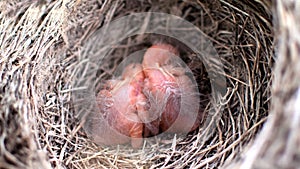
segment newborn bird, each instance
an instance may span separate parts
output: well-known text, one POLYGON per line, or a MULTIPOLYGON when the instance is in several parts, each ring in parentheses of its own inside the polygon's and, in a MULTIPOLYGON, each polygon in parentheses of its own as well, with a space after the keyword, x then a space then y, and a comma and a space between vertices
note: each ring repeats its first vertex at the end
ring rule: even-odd
POLYGON ((126 67, 120 80, 110 80, 106 85, 106 89, 101 90, 97 96, 97 100, 98 106, 103 117, 110 127, 114 129, 113 133, 108 131, 105 136, 101 136, 103 139, 102 144, 107 145, 123 144, 128 142, 131 140, 132 147, 136 148, 141 146, 142 142, 143 128, 144 127, 142 122, 138 115, 138 111, 143 113, 146 103, 146 99, 142 93, 142 88, 144 79, 144 75, 140 64, 131 64, 126 67))
POLYGON ((188 132, 196 129, 200 123, 200 116, 198 113, 199 98, 197 94, 197 87, 187 75, 189 73, 180 63, 179 52, 173 46, 166 44, 156 44, 149 48, 146 52, 143 58, 142 64, 129 64, 124 70, 120 79, 110 80, 106 84, 104 89, 99 92, 97 96, 97 103, 102 117, 102 121, 95 121, 91 124, 94 135, 94 139, 96 143, 104 145, 113 145, 131 142, 132 147, 137 148, 142 145, 143 137, 148 137, 156 135, 162 132, 188 132))
MULTIPOLYGON (((152 121, 152 125, 160 129, 161 132, 167 131, 168 132, 188 132, 197 128, 200 122, 198 113, 199 97, 197 97, 197 88, 186 74, 186 70, 175 61, 179 59, 177 49, 170 45, 166 44, 157 44, 148 49, 145 54, 142 62, 145 78, 144 93, 149 100, 150 105, 149 114, 155 117, 159 117, 156 120, 152 121)), ((145 132, 151 135, 155 135, 157 131, 146 127, 145 132)))

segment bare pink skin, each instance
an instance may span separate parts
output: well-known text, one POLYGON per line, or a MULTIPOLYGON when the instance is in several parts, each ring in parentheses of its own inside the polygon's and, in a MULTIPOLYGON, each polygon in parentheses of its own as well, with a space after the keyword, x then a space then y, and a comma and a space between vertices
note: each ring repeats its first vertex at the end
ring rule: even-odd
MULTIPOLYGON (((159 127, 161 131, 176 132, 187 132, 186 124, 193 124, 190 131, 194 130, 198 127, 200 123, 200 116, 193 114, 196 112, 184 112, 183 114, 179 114, 181 106, 181 102, 183 98, 189 101, 192 107, 199 104, 199 99, 197 96, 193 96, 196 92, 192 87, 193 85, 190 79, 183 73, 185 73, 183 69, 179 67, 175 68, 171 63, 172 57, 178 57, 179 52, 173 46, 166 44, 157 44, 149 48, 145 53, 143 63, 142 63, 145 76, 145 89, 149 91, 150 95, 149 96, 157 99, 156 103, 163 103, 165 107, 158 112, 154 111, 154 113, 160 113, 159 116, 160 116, 159 127), (195 124, 195 117, 199 118, 195 124), (177 122, 173 123, 178 119, 177 122)), ((190 106, 188 105, 183 108, 187 108, 190 106)), ((154 121, 155 125, 158 122, 154 121)))
POLYGON ((195 95, 196 91, 192 82, 186 74, 184 68, 174 66, 171 61, 180 54, 177 49, 170 45, 166 44, 157 44, 149 48, 145 53, 142 64, 131 64, 126 67, 122 75, 121 79, 108 81, 106 88, 99 92, 97 98, 98 106, 109 126, 113 128, 115 132, 107 132, 101 136, 94 136, 96 142, 108 145, 122 144, 130 142, 133 147, 137 148, 142 145, 143 137, 150 137, 166 131, 171 132, 186 132, 194 130, 200 125, 200 115, 196 114, 194 107, 199 104, 199 98, 195 95), (180 113, 182 108, 184 113, 180 113))
MULTIPOLYGON (((123 144, 131 141, 132 146, 136 148, 142 146, 142 139, 134 139, 143 137, 143 130, 144 126, 138 115, 137 110, 137 106, 140 111, 143 107, 135 104, 137 103, 141 104, 146 100, 141 93, 141 86, 143 82, 144 76, 140 65, 129 65, 123 74, 121 80, 113 80, 108 82, 107 89, 101 90, 97 97, 98 104, 100 109, 103 113, 105 118, 108 122, 108 124, 120 134, 113 137, 113 139, 108 139, 103 141, 103 145, 108 145, 123 144), (105 103, 105 100, 111 100, 111 106, 106 106, 102 104, 105 103), (128 137, 132 138, 130 141, 128 137), (123 135, 128 136, 127 138, 123 135)), ((103 137, 110 138, 111 133, 107 133, 107 136, 101 136, 103 137)))

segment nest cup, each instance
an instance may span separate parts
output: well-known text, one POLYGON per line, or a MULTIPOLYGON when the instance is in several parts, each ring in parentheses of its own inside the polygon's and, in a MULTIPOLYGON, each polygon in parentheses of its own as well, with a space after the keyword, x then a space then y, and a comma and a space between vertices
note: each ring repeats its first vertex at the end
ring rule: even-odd
MULTIPOLYGON (((145 47, 149 44, 156 38, 163 43, 166 41, 180 48, 187 49, 182 56, 193 71, 194 76, 197 77, 197 81, 200 89, 205 88, 220 90, 218 94, 214 95, 210 94, 206 95, 206 99, 215 98, 207 102, 203 102, 204 114, 206 115, 200 128, 183 138, 171 136, 168 138, 160 138, 153 141, 149 141, 150 145, 144 147, 141 151, 137 152, 142 156, 139 160, 143 161, 147 164, 151 164, 147 160, 156 158, 165 162, 155 164, 158 166, 171 166, 178 163, 179 167, 180 161, 187 157, 184 153, 194 148, 205 150, 215 141, 216 145, 221 143, 221 141, 229 142, 239 138, 242 135, 251 135, 248 130, 252 130, 254 136, 255 132, 259 127, 252 129, 251 126, 261 122, 262 115, 251 120, 251 109, 255 113, 255 97, 244 98, 248 105, 242 105, 246 107, 235 107, 235 114, 231 114, 233 109, 231 104, 235 95, 239 95, 238 91, 242 89, 245 95, 249 86, 247 77, 250 69, 247 56, 238 56, 242 53, 235 54, 236 51, 243 52, 243 47, 240 48, 236 46, 229 47, 228 52, 226 57, 218 56, 217 50, 219 46, 207 45, 213 40, 209 39, 205 33, 201 32, 201 36, 193 33, 193 28, 180 23, 181 20, 172 18, 162 19, 165 14, 157 13, 137 13, 135 14, 123 15, 128 18, 123 20, 122 13, 116 20, 109 23, 103 26, 103 33, 96 33, 92 35, 83 48, 82 55, 83 59, 89 58, 90 63, 97 63, 93 66, 85 65, 82 69, 92 73, 99 76, 90 76, 88 73, 83 76, 93 77, 92 81, 93 85, 89 87, 97 86, 101 80, 110 78, 114 70, 127 55, 134 51, 145 47), (172 152, 176 148, 183 150, 177 154, 169 157, 171 160, 167 161, 163 160, 165 158, 157 158, 156 153, 168 154, 168 151, 172 152), (169 35, 165 32, 172 31, 172 28, 177 29, 184 29, 180 32, 176 32, 178 36, 174 38, 174 34, 169 35), (234 126, 236 127, 231 134, 234 139, 231 139, 225 131, 234 126), (151 34, 148 42, 146 33, 157 33, 161 35, 156 35, 151 34), (230 111, 223 109, 226 102, 230 107, 230 111), (195 52, 192 50, 200 46, 199 50, 195 52), (202 69, 201 75, 196 69, 202 69), (227 76, 227 81, 222 81, 225 76, 227 76), (202 80, 209 83, 201 84, 202 80), (144 30, 139 30, 144 24, 144 30), (207 87, 213 82, 214 86, 207 87), (210 57, 216 55, 217 59, 210 57), (231 72, 227 66, 231 66, 231 72), (96 68, 99 70, 91 69, 91 67, 96 68), (161 26, 163 29, 156 29, 161 26), (122 44, 117 44, 120 40, 122 44), (211 81, 215 79, 220 81, 211 81), (214 74, 209 75, 212 71, 214 74), (238 74, 232 75, 233 72, 238 74), (121 25, 124 28, 120 29, 121 25), (235 61, 230 60, 235 58, 235 61), (166 25, 167 21, 169 25, 166 25), (140 34, 137 36, 133 35, 140 34)), ((124 155, 132 151, 129 146, 124 149, 115 148, 109 149, 113 152, 117 151, 124 155)), ((77 78, 82 80, 86 83, 90 83, 85 78, 77 78)), ((190 8, 192 11, 197 9, 196 6, 190 8)), ((260 106, 268 107, 267 102, 260 106)), ((192 20, 191 16, 184 20, 192 20)), ((253 46, 246 44, 244 45, 249 45, 248 50, 253 46)), ((217 155, 208 153, 213 157, 217 155)), ((221 47, 218 52, 223 52, 221 47)), ((197 20, 193 24, 198 25, 197 20)), ((244 40, 250 40, 247 36, 244 40)), ((246 140, 240 140, 241 144, 246 140)), ((202 21, 207 21, 205 17, 202 21)), ((202 26, 207 26, 205 22, 202 26)), ((191 152, 188 156, 193 156, 191 152)), ((80 77, 84 74, 80 73, 80 77)), ((228 30, 228 25, 225 26, 228 30)), ((206 150, 210 152, 213 150, 206 150)))
MULTIPOLYGON (((186 51, 184 52, 190 56, 186 56, 189 60, 193 60, 194 64, 198 66, 204 65, 208 73, 208 79, 211 81, 205 85, 211 84, 212 92, 210 104, 214 106, 205 110, 199 111, 200 116, 206 116, 201 118, 203 123, 201 134, 201 141, 213 133, 216 127, 215 126, 223 110, 223 106, 220 99, 226 94, 226 82, 225 80, 223 66, 217 53, 209 39, 205 38, 203 33, 197 27, 183 19, 176 16, 164 13, 150 12, 143 12, 141 13, 136 13, 117 19, 93 34, 84 47, 82 54, 82 59, 87 60, 76 73, 78 76, 73 87, 78 88, 81 86, 87 86, 86 90, 82 90, 74 93, 74 101, 80 103, 78 112, 85 115, 81 115, 81 120, 86 122, 85 129, 88 134, 93 135, 89 130, 97 131, 102 128, 103 132, 99 131, 96 137, 99 138, 101 134, 107 133, 104 123, 99 121, 101 118, 94 114, 100 115, 99 111, 94 103, 95 98, 93 92, 98 91, 96 87, 100 77, 104 77, 105 73, 99 75, 97 65, 108 64, 113 63, 113 68, 118 68, 120 64, 117 60, 128 58, 130 56, 118 55, 110 53, 112 47, 118 48, 117 42, 137 34, 153 33, 163 35, 167 37, 173 37, 173 44, 177 39, 176 47, 183 43, 192 51, 195 50, 194 55, 186 51), (94 123, 99 123, 99 129, 94 129, 93 125, 98 125, 94 123), (144 26, 144 30, 138 29, 146 24, 149 26, 144 26), (123 30, 118 28, 123 25, 123 30), (168 21, 168 27, 164 26, 168 21), (93 108, 88 110, 87 106, 93 108), (88 120, 84 119, 86 115, 88 120)), ((179 115, 188 113, 192 114, 196 114, 200 106, 196 105, 189 105, 188 100, 188 96, 181 96, 180 110, 179 115)), ((171 62, 178 64, 185 65, 175 60, 178 57, 174 57, 171 62)), ((193 124, 184 124, 184 128, 192 128, 193 124)), ((190 72, 190 81, 195 79, 191 71, 190 72)), ((163 37, 156 37, 165 44, 163 37)), ((200 98, 199 92, 193 94, 200 98)), ((141 37, 140 41, 146 42, 141 37)), ((179 119, 174 122, 180 123, 179 119)), ((198 75, 199 83, 201 80, 198 75)), ((152 36, 153 40, 156 36, 152 36)), ((178 60, 181 60, 179 56, 178 60)))
MULTIPOLYGON (((30 6, 29 2, 24 4, 24 11, 42 13, 41 7, 45 7, 45 17, 39 18, 47 31, 40 33, 46 35, 56 32, 57 38, 52 41, 53 37, 45 36, 50 40, 43 42, 50 45, 46 52, 37 54, 32 60, 37 61, 33 69, 42 70, 33 75, 41 82, 33 88, 38 92, 30 94, 37 100, 32 102, 28 101, 28 114, 34 119, 32 123, 35 138, 30 133, 8 138, 6 151, 13 152, 13 148, 17 143, 12 138, 18 137, 31 140, 31 148, 27 149, 29 142, 19 143, 22 151, 13 153, 15 159, 11 162, 5 158, 3 165, 32 168, 41 165, 47 167, 88 168, 159 168, 181 168, 186 167, 199 168, 203 167, 214 168, 230 164, 240 159, 241 155, 255 139, 257 134, 266 120, 270 107, 270 95, 272 67, 274 62, 273 53, 273 34, 271 18, 271 3, 256 1, 234 1, 218 0, 197 2, 189 1, 151 1, 105 1, 101 2, 80 0, 72 3, 49 2, 39 3, 30 6), (185 134, 183 138, 173 134, 162 137, 153 137, 140 149, 134 150, 128 145, 113 147, 105 147, 95 144, 84 127, 88 113, 94 110, 96 102, 95 96, 104 80, 112 78, 120 63, 128 56, 136 51, 145 50, 157 41, 171 44, 179 49, 181 58, 193 73, 200 93, 200 108, 205 116, 200 127, 196 130, 185 134), (179 22, 172 22, 172 19, 166 20, 157 29, 155 24, 147 25, 154 19, 147 12, 172 15, 190 23, 194 27, 181 27, 179 22), (131 16, 132 12, 146 14, 142 17, 133 19, 139 26, 123 32, 128 26, 126 22, 109 30, 109 25, 127 16, 131 16), (175 31, 184 32, 178 38, 155 32, 147 32, 147 28, 168 32, 170 24, 175 31), (34 158, 30 156, 26 157, 20 154, 36 154, 40 150, 44 150, 34 158), (200 30, 201 38, 192 33, 196 28, 200 30), (104 30, 102 36, 96 33, 100 30, 104 30), (215 55, 217 59, 213 57, 204 58, 208 55, 215 55), (193 38, 184 38, 192 34, 193 38), (197 46, 201 46, 200 50, 196 50, 197 46), (107 34, 111 32, 119 34, 107 34), (55 27, 60 24, 60 28, 55 27), (31 163, 26 161, 36 161, 31 163)), ((17 114, 14 128, 2 131, 13 136, 13 129, 20 131, 25 130, 20 123, 24 117, 20 108, 12 106, 3 106, 3 110, 17 114)), ((29 21, 32 16, 22 13, 17 20, 24 19, 29 21)), ((13 10, 6 13, 6 18, 12 18, 13 10)), ((45 44, 34 43, 30 46, 39 46, 43 48, 45 44)), ((1 100, 8 100, 5 95, 1 100)), ((42 31, 36 27, 29 28, 42 31)), ((4 120, 13 117, 5 116, 4 120)), ((19 107, 25 104, 18 103, 19 107)), ((18 78, 12 79, 17 82, 18 78)), ((21 97, 15 96, 16 100, 21 97)))

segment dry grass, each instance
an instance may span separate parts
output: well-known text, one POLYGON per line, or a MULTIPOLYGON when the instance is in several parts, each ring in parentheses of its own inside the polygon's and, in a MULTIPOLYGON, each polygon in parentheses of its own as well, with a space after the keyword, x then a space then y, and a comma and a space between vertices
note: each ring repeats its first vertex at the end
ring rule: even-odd
MULTIPOLYGON (((229 0, 197 1, 163 1, 114 1, 106 0, 46 1, 39 2, 23 1, 0 1, 0 42, 1 46, 0 69, 1 80, 0 87, 0 148, 0 168, 115 168, 137 168, 146 167, 179 168, 188 166, 194 168, 214 168, 222 166, 235 167, 250 164, 254 167, 261 168, 272 166, 285 168, 299 166, 292 158, 299 158, 299 152, 296 145, 299 144, 299 136, 291 130, 297 129, 298 117, 294 110, 285 110, 282 105, 294 105, 292 94, 299 85, 299 80, 293 80, 285 91, 280 85, 298 76, 297 40, 298 30, 284 21, 288 19, 300 20, 295 11, 287 12, 291 7, 285 3, 276 3, 277 15, 272 15, 272 3, 268 1, 253 0, 233 1, 229 0), (224 66, 227 88, 227 92, 223 100, 224 111, 219 110, 218 107, 202 98, 202 106, 204 110, 214 109, 221 115, 219 120, 214 121, 215 128, 207 135, 203 135, 205 128, 192 132, 185 138, 155 139, 140 150, 121 147, 117 149, 99 147, 88 138, 82 128, 83 124, 77 117, 76 106, 72 99, 72 92, 81 89, 72 87, 72 83, 80 71, 85 78, 89 75, 84 73, 84 67, 80 66, 85 56, 80 53, 86 45, 86 41, 99 28, 113 20, 134 12, 143 12, 146 11, 157 11, 178 15, 199 27, 212 42, 218 53, 224 66), (275 81, 272 83, 274 58, 274 31, 272 19, 279 20, 277 27, 280 33, 279 56, 287 55, 291 57, 279 57, 278 62, 286 66, 277 66, 275 70, 275 81), (268 117, 269 111, 274 114, 266 124, 261 136, 256 137, 268 117), (292 39, 295 47, 287 50, 285 44, 292 39), (280 164, 278 158, 283 154, 284 163, 280 164), (272 84, 274 96, 270 105, 272 84), (283 133, 291 132, 290 137, 284 137, 283 133), (256 150, 250 145, 262 147, 256 150), (291 143, 284 148, 286 142, 291 143)), ((99 65, 98 80, 109 78, 120 61, 131 52, 146 48, 156 38, 167 40, 157 36, 134 36, 123 41, 115 49, 109 62, 99 65)), ((208 78, 202 64, 195 58, 195 54, 190 51, 183 53, 182 59, 189 65, 197 79, 199 89, 207 98, 210 89, 207 85, 208 78)))

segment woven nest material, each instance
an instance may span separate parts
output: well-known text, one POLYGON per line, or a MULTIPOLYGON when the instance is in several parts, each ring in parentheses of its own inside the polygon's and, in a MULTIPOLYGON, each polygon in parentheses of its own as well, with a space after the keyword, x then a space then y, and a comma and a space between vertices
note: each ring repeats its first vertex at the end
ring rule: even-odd
MULTIPOLYGON (((300 6, 299 2, 279 0, 275 2, 255 0, 234 1, 230 0, 196 1, 142 1, 78 0, 10 1, 0 1, 0 78, 0 141, 0 168, 158 168, 181 168, 185 167, 198 168, 247 168, 296 168, 300 166, 300 130, 299 89, 300 84, 299 30, 297 23, 300 19, 298 13, 300 6), (107 148, 96 145, 83 129, 83 122, 78 118, 72 96, 73 92, 80 89, 72 86, 80 65, 85 56, 80 52, 85 50, 88 40, 96 31, 117 18, 128 15, 134 12, 161 12, 176 15, 192 23, 204 32, 205 37, 211 41, 219 56, 223 65, 226 79, 226 93, 221 103, 224 108, 218 121, 214 121, 215 128, 206 136, 201 135, 205 129, 201 128, 188 134, 184 139, 174 138, 156 141, 147 149, 139 150, 107 148)), ((114 70, 124 57, 134 51, 147 48, 153 39, 164 41, 165 37, 132 36, 123 41, 115 49, 110 60, 99 66, 99 80, 110 78, 114 70)), ((201 63, 192 59, 193 53, 187 51, 185 60, 197 79, 199 88, 208 98, 211 89, 208 84, 209 80, 201 63)), ((205 112, 211 103, 202 98, 202 105, 205 112)))

